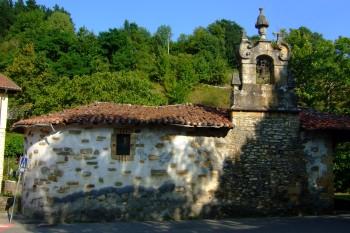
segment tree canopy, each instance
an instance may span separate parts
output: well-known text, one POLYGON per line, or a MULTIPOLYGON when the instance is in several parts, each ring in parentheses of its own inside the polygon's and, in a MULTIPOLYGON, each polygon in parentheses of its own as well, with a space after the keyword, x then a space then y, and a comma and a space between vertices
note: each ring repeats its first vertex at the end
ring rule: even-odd
MULTIPOLYGON (((161 24, 154 34, 133 22, 126 20, 121 28, 112 28, 97 35, 84 28, 76 28, 68 12, 59 6, 49 8, 37 4, 35 0, 20 1, 4 0, 0 2, 0 71, 5 73, 23 88, 23 92, 18 94, 11 102, 12 108, 17 110, 19 117, 45 113, 80 104, 98 100, 150 104, 184 103, 192 89, 200 83, 212 85, 228 85, 227 79, 239 66, 236 49, 240 42, 242 27, 232 21, 224 19, 218 20, 205 27, 198 27, 189 35, 182 34, 177 40, 172 40, 172 31, 170 26, 161 24), (140 87, 141 91, 126 84, 126 90, 119 88, 124 81, 140 87), (141 98, 140 93, 148 97, 141 98), (112 86, 104 85, 109 82, 112 86)), ((321 34, 302 28, 288 30, 286 39, 292 48, 292 58, 289 69, 296 80, 296 89, 299 99, 299 105, 303 107, 311 107, 321 111, 340 113, 349 113, 350 100, 346 97, 350 90, 349 72, 350 68, 350 38, 340 37, 334 41, 325 40, 321 34)))

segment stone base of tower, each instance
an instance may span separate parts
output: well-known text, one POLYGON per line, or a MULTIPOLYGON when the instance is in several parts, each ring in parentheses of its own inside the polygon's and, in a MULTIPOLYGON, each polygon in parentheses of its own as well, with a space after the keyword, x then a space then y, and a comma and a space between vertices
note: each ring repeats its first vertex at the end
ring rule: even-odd
POLYGON ((254 112, 232 111, 232 119, 235 127, 229 135, 233 148, 234 153, 225 161, 223 174, 220 181, 221 185, 216 195, 219 201, 217 213, 222 217, 231 216, 258 215, 279 215, 298 214, 304 211, 307 204, 307 177, 302 149, 299 139, 299 121, 298 114, 294 113, 266 112, 254 112))

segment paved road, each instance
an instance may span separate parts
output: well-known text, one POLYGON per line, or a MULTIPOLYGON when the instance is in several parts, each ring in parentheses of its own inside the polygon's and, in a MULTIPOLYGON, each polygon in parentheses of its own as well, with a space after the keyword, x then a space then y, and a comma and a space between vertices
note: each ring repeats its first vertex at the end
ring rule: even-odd
POLYGON ((168 232, 177 233, 210 233, 214 232, 225 233, 231 232, 236 233, 321 233, 350 233, 350 213, 349 215, 306 217, 280 218, 258 218, 215 220, 200 220, 173 222, 128 222, 106 223, 63 224, 52 226, 40 224, 24 224, 21 220, 14 221, 12 225, 8 225, 4 216, 0 220, 0 232, 11 233, 27 233, 31 232, 40 233, 101 233, 109 232, 124 233, 149 233, 153 232, 158 233, 168 232))

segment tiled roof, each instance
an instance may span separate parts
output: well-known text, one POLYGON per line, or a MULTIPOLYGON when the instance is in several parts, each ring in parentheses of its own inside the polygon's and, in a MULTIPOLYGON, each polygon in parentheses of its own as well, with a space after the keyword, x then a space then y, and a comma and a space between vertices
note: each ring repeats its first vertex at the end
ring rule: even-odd
POLYGON ((304 110, 299 113, 300 122, 302 128, 309 130, 350 130, 350 116, 341 116, 333 114, 316 112, 317 111, 306 110, 304 110))
POLYGON ((0 90, 4 90, 17 91, 21 91, 21 88, 10 79, 5 76, 1 74, 0 75, 0 90))
POLYGON ((228 128, 232 128, 233 126, 229 118, 228 112, 227 110, 199 105, 186 104, 182 105, 154 106, 145 106, 99 102, 88 105, 65 110, 61 112, 54 113, 46 115, 32 117, 28 119, 18 121, 13 126, 14 129, 28 126, 44 124, 51 124, 55 125, 60 124, 99 124, 122 125, 176 125, 194 127, 205 127, 228 128))

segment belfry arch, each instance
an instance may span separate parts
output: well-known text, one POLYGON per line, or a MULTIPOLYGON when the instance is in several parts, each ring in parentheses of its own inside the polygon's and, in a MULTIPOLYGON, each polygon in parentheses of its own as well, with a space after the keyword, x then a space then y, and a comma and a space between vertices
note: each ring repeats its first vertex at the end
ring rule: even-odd
POLYGON ((256 59, 256 83, 259 84, 274 84, 274 65, 273 58, 267 55, 259 55, 256 59))

